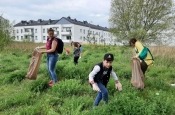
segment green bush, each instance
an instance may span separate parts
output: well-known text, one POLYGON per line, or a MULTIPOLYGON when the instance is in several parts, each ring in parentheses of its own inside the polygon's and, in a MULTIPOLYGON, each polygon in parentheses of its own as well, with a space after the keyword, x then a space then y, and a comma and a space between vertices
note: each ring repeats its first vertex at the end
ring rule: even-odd
POLYGON ((87 96, 82 96, 76 97, 78 96, 73 96, 69 98, 67 98, 65 99, 63 104, 60 108, 61 114, 72 115, 83 115, 86 110, 92 110, 93 103, 91 97, 87 96))
POLYGON ((88 94, 89 90, 89 89, 82 84, 80 80, 70 79, 68 80, 62 81, 56 84, 52 89, 52 91, 56 93, 57 94, 59 95, 57 96, 64 97, 69 97, 75 95, 79 95, 88 94))
POLYGON ((0 111, 2 111, 6 109, 8 109, 14 107, 20 106, 30 103, 32 103, 32 101, 29 101, 30 96, 30 92, 26 92, 22 91, 23 92, 20 92, 14 95, 15 94, 12 94, 8 96, 4 99, 1 99, 0 104, 0 111))
POLYGON ((9 74, 9 76, 6 76, 4 80, 4 83, 13 83, 15 81, 21 82, 24 78, 25 79, 26 72, 24 71, 16 71, 14 72, 9 74))
POLYGON ((30 91, 35 92, 42 92, 48 89, 49 88, 48 84, 48 80, 46 79, 40 78, 42 79, 37 79, 37 80, 32 82, 30 85, 30 91))
POLYGON ((165 82, 163 79, 159 78, 148 78, 145 80, 145 84, 147 88, 148 87, 152 89, 163 90, 165 90, 166 91, 171 89, 171 87, 166 83, 165 82))
POLYGON ((36 80, 23 80, 25 75, 26 75, 30 60, 29 50, 24 51, 22 50, 13 49, 8 51, 9 53, 0 54, 1 59, 0 60, 0 69, 1 73, 0 77, 2 90, 0 90, 0 114, 35 115, 96 115, 100 114, 103 115, 138 115, 142 114, 147 115, 175 115, 175 97, 174 88, 169 85, 171 81, 175 80, 174 68, 171 64, 173 60, 169 61, 159 56, 155 58, 161 60, 155 60, 155 64, 149 68, 146 73, 145 82, 145 90, 138 90, 133 87, 130 82, 131 76, 131 51, 128 47, 98 46, 95 45, 91 46, 85 45, 83 48, 83 54, 81 59, 79 59, 79 63, 76 67, 73 62, 73 56, 60 55, 60 59, 56 66, 56 72, 58 76, 59 82, 51 88, 48 87, 49 76, 48 71, 46 65, 46 54, 43 55, 37 78, 36 80), (119 79, 123 86, 123 90, 120 92, 115 89, 115 84, 112 76, 107 87, 109 94, 109 102, 106 106, 102 101, 98 107, 93 108, 93 102, 96 96, 97 92, 93 91, 88 82, 88 76, 94 65, 102 61, 103 59, 103 55, 107 52, 112 52, 115 56, 115 60, 113 63, 113 70, 118 74, 119 79))

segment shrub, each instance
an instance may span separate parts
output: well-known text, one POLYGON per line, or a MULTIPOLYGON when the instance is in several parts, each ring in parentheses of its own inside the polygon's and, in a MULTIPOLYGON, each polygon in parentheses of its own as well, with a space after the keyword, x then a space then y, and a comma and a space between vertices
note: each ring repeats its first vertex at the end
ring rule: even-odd
POLYGON ((70 79, 68 80, 62 81, 54 86, 52 89, 52 91, 56 93, 57 94, 59 95, 57 96, 64 97, 70 97, 74 95, 78 95, 87 94, 89 93, 89 89, 82 84, 81 84, 80 80, 70 79))
POLYGON ((24 71, 22 71, 18 70, 20 71, 16 71, 14 72, 9 74, 9 76, 6 76, 4 80, 4 83, 13 83, 15 81, 21 82, 24 78, 25 79, 26 72, 24 71))
POLYGON ((40 78, 42 79, 39 79, 35 81, 32 82, 30 86, 30 91, 37 92, 42 92, 48 89, 49 88, 48 84, 48 80, 46 79, 40 78))

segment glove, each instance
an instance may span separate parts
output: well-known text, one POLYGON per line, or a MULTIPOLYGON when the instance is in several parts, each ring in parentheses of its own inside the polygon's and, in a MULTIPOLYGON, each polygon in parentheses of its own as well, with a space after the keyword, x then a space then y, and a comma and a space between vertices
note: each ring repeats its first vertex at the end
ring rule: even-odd
POLYGON ((115 84, 116 89, 119 89, 117 90, 122 91, 122 86, 120 82, 119 82, 115 84))
POLYGON ((94 91, 96 91, 101 92, 97 84, 95 83, 93 83, 92 86, 94 91))

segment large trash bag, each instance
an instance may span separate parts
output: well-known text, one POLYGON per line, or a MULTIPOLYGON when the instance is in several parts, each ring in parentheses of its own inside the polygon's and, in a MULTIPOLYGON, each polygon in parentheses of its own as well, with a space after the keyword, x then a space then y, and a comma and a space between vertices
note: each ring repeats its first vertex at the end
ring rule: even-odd
POLYGON ((140 60, 136 58, 133 58, 132 61, 132 74, 131 83, 135 88, 140 89, 144 89, 144 75, 141 69, 140 60))
POLYGON ((33 80, 35 80, 37 77, 37 75, 39 68, 42 55, 43 54, 39 52, 35 49, 32 54, 32 56, 28 70, 26 77, 27 78, 33 80))

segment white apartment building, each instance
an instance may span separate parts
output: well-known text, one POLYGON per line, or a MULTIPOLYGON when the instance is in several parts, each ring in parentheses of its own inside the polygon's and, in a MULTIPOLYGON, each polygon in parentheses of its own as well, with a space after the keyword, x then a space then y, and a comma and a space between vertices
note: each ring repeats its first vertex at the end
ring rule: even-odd
POLYGON ((88 41, 97 43, 98 44, 104 44, 102 43, 109 44, 113 44, 114 42, 114 38, 111 33, 110 33, 108 28, 97 25, 91 24, 86 21, 79 21, 76 19, 71 19, 71 17, 62 17, 61 19, 57 20, 50 20, 52 19, 46 20, 39 19, 36 21, 31 20, 29 21, 22 21, 15 25, 14 24, 14 29, 13 33, 16 41, 22 41, 26 40, 31 41, 38 43, 45 43, 47 39, 47 31, 49 28, 53 28, 55 31, 55 35, 61 39, 65 42, 69 42, 73 41, 85 43, 89 43, 88 41))

